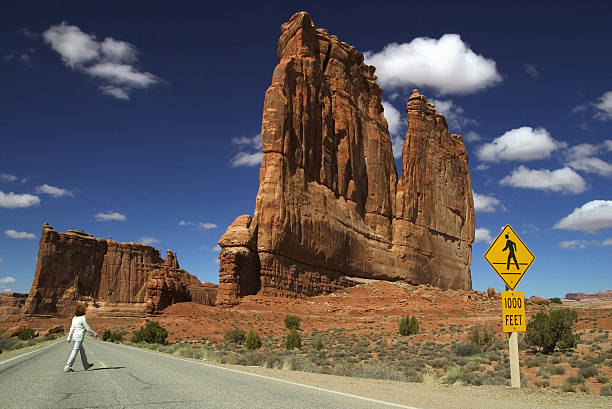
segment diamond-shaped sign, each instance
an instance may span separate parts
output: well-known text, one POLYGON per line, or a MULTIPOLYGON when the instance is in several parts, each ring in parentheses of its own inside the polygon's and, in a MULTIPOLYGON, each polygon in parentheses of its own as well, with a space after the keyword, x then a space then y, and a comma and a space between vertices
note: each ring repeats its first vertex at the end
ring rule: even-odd
POLYGON ((534 260, 534 256, 511 227, 510 225, 506 225, 491 245, 485 254, 484 257, 495 271, 511 290, 515 290, 514 289, 534 260))

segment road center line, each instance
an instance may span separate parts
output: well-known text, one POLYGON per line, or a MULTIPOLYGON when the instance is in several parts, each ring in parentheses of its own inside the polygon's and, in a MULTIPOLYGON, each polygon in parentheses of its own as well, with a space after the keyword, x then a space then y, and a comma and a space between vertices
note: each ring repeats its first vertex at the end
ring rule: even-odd
POLYGON ((375 399, 333 390, 319 387, 285 380, 268 376, 246 372, 230 368, 221 367, 211 364, 189 360, 147 350, 142 349, 120 344, 114 344, 116 345, 159 356, 186 362, 202 365, 213 368, 242 374, 265 379, 292 385, 339 395, 376 403, 405 409, 421 409, 414 407, 408 406, 390 402, 375 399))
POLYGON ((4 364, 17 359, 28 355, 33 353, 42 351, 51 347, 58 344, 61 341, 57 341, 55 342, 42 348, 31 351, 6 360, 4 361, 0 361, 0 365, 4 364))

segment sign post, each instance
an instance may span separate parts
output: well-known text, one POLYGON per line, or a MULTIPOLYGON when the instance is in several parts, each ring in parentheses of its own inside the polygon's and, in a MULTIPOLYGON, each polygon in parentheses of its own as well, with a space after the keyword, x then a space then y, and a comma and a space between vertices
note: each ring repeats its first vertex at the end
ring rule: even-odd
POLYGON ((503 332, 510 332, 509 343, 509 355, 511 375, 511 387, 520 388, 520 369, 518 351, 518 332, 526 332, 526 321, 524 295, 523 291, 513 291, 519 282, 533 262, 535 258, 510 225, 506 225, 483 256, 504 282, 508 291, 501 292, 502 298, 502 320, 503 332))

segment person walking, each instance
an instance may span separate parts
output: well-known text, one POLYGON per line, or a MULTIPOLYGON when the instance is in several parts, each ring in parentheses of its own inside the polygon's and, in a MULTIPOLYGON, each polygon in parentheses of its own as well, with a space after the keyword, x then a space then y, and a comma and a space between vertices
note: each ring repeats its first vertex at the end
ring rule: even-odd
POLYGON ((99 336, 97 334, 88 324, 85 317, 85 306, 78 304, 75 309, 75 315, 72 320, 72 324, 68 335, 67 342, 69 343, 74 339, 74 347, 64 369, 64 373, 73 372, 72 365, 76 357, 77 353, 80 353, 82 364, 85 370, 87 370, 93 366, 93 363, 88 363, 85 351, 83 345, 85 331, 90 333, 95 337, 99 336))

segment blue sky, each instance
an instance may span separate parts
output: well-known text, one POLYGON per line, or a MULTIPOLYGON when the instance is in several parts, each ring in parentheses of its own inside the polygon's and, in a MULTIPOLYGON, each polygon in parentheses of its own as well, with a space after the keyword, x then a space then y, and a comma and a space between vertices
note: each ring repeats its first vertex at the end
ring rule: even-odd
POLYGON ((501 7, 475 2, 437 2, 434 6, 417 2, 373 4, 369 2, 248 3, 228 2, 212 6, 197 2, 105 2, 103 6, 74 2, 23 2, 5 5, 0 16, 0 290, 28 291, 32 281, 42 222, 47 221, 58 231, 79 228, 99 237, 146 242, 158 248, 176 250, 181 266, 205 281, 218 282, 216 242, 235 217, 254 212, 261 155, 258 144, 264 95, 277 61, 276 47, 281 25, 297 11, 307 10, 316 24, 365 53, 367 62, 375 64, 394 145, 399 148, 405 131, 405 104, 412 88, 419 88, 447 117, 451 132, 462 134, 468 151, 476 208, 477 241, 473 245, 472 279, 474 289, 503 288, 501 281, 482 257, 491 241, 506 223, 513 227, 537 258, 516 289, 529 295, 562 296, 567 292, 593 292, 612 288, 612 52, 612 15, 606 2, 512 2, 501 7))

